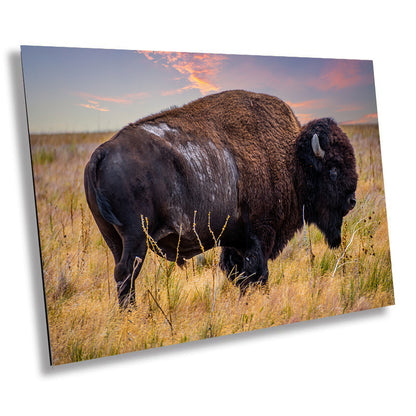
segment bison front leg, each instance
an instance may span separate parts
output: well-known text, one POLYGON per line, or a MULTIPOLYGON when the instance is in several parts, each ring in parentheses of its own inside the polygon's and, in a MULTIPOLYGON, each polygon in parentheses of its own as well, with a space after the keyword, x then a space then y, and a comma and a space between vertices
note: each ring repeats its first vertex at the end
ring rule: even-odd
POLYGON ((265 256, 264 249, 258 237, 252 234, 248 239, 248 243, 245 250, 239 251, 233 248, 226 247, 222 249, 220 264, 221 269, 226 273, 227 277, 243 290, 245 290, 249 285, 256 284, 266 285, 268 279, 267 256, 265 256))
POLYGON ((269 272, 268 273, 267 261, 268 257, 266 256, 260 239, 255 235, 251 235, 249 239, 249 244, 246 250, 243 255, 243 268, 246 279, 242 284, 259 284, 263 285, 267 283, 269 272))
POLYGON ((225 272, 226 276, 244 292, 251 285, 259 284, 263 285, 267 282, 268 274, 267 266, 264 268, 264 261, 262 253, 255 248, 248 249, 242 253, 232 248, 223 248, 221 256, 220 265, 221 269, 225 272))
POLYGON ((244 291, 250 285, 257 284, 264 285, 267 283, 269 274, 267 262, 270 257, 274 243, 275 237, 275 232, 272 227, 266 225, 256 226, 255 232, 251 233, 247 239, 246 248, 243 250, 238 250, 226 247, 222 250, 220 266, 230 280, 231 280, 244 291))
POLYGON ((242 255, 235 249, 227 247, 223 247, 222 249, 220 261, 219 265, 226 275, 228 279, 230 279, 233 283, 243 272, 243 265, 244 263, 242 255))

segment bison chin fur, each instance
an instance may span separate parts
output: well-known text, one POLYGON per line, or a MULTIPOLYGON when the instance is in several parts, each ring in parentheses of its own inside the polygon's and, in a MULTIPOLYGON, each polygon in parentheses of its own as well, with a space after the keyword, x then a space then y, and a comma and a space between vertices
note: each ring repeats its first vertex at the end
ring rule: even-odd
POLYGON ((323 234, 326 242, 331 249, 338 248, 341 243, 341 229, 343 220, 341 216, 341 218, 334 221, 328 224, 321 224, 320 222, 316 222, 316 224, 320 230, 323 234))
POLYGON ((340 247, 341 241, 341 233, 344 215, 336 209, 331 209, 327 207, 319 207, 318 209, 319 215, 315 212, 311 215, 307 217, 307 223, 314 223, 322 233, 328 246, 332 249, 340 247))

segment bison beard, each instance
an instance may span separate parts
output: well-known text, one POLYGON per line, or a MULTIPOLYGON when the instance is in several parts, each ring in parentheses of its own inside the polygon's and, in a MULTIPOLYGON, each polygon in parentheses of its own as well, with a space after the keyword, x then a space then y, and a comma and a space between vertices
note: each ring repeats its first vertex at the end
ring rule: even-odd
POLYGON ((114 273, 120 305, 125 306, 135 301, 134 284, 146 254, 148 235, 154 240, 166 258, 179 264, 201 252, 201 244, 208 250, 216 244, 212 235, 221 236, 219 243, 222 247, 220 265, 228 277, 244 290, 251 284, 266 284, 268 277, 267 260, 276 258, 303 223, 303 212, 306 223, 316 223, 331 248, 340 245, 342 219, 354 206, 357 181, 354 152, 347 137, 332 119, 327 118, 311 121, 302 128, 289 106, 276 97, 242 91, 229 91, 202 98, 184 106, 144 118, 124 128, 94 152, 85 169, 84 181, 87 200, 96 222, 114 257, 115 263, 114 273), (133 267, 136 256, 143 260, 133 267), (146 219, 146 231, 140 219, 146 219))

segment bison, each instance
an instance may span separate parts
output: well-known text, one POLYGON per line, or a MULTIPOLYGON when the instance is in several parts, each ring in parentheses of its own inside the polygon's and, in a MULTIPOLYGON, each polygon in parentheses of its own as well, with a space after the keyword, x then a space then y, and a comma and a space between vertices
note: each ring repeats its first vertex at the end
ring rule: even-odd
POLYGON ((290 107, 280 99, 269 95, 236 90, 206 96, 181 107, 168 110, 142 119, 125 127, 95 150, 85 168, 84 182, 87 201, 96 222, 114 257, 115 263, 114 275, 120 305, 125 306, 135 301, 134 282, 139 273, 148 248, 181 265, 188 259, 217 244, 222 247, 220 266, 229 278, 242 288, 254 283, 265 284, 268 278, 267 260, 276 258, 303 223, 315 223, 331 248, 340 246, 343 217, 356 205, 355 193, 357 184, 356 162, 353 149, 346 135, 331 118, 318 119, 301 126, 290 107))

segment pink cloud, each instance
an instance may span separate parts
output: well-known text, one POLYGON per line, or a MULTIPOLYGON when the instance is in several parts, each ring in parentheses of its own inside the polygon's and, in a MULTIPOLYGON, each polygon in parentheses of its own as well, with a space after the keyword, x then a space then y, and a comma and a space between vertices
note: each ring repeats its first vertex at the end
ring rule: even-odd
POLYGON ((223 61, 228 58, 224 55, 206 54, 175 52, 161 52, 137 51, 143 53, 146 58, 153 62, 161 65, 166 68, 173 68, 182 75, 180 79, 186 78, 189 84, 179 89, 162 92, 163 95, 170 95, 182 92, 189 89, 198 89, 204 95, 210 92, 214 92, 220 89, 217 82, 217 76, 221 68, 223 61))
POLYGON ((360 71, 359 61, 350 61, 340 60, 338 61, 332 62, 325 67, 325 71, 318 79, 310 82, 318 89, 325 91, 332 89, 341 89, 361 84, 364 80, 364 77, 360 71))
POLYGON ((359 119, 357 120, 353 120, 342 122, 341 124, 347 125, 352 124, 360 124, 377 123, 378 121, 378 117, 377 113, 371 113, 373 114, 369 114, 365 115, 359 119))

